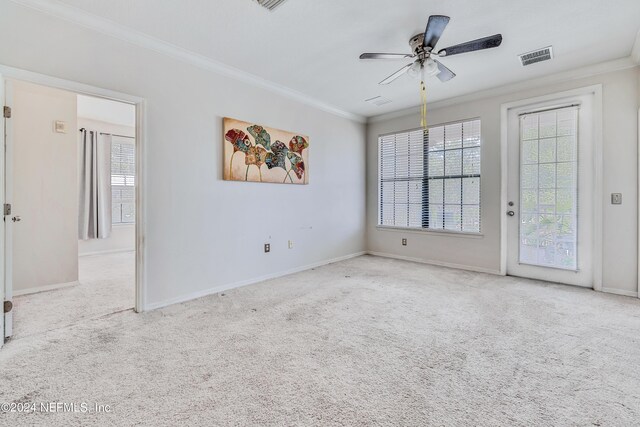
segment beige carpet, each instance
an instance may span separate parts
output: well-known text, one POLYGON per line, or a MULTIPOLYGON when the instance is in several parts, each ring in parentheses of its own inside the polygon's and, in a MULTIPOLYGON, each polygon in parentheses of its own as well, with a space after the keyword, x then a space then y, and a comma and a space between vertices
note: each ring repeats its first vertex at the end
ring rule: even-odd
POLYGON ((280 425, 355 426, 385 425, 508 426, 575 425, 632 426, 640 421, 640 301, 571 287, 472 273, 366 256, 143 314, 124 312, 12 341, 0 353, 0 402, 86 402, 112 405, 112 413, 0 414, 5 425, 138 425, 151 426, 280 425))
POLYGON ((135 251, 101 255, 85 256, 79 257, 79 284, 61 289, 14 297, 14 320, 13 339, 16 339, 75 324, 85 320, 102 316, 134 307, 135 297, 135 251))

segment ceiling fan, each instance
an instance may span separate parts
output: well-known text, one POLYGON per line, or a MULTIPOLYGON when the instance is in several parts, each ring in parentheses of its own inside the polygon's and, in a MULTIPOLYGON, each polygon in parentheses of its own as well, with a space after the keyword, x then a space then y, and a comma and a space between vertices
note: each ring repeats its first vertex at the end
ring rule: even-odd
POLYGON ((436 52, 435 47, 450 20, 449 16, 431 15, 429 19, 424 33, 418 34, 411 38, 409 42, 413 53, 409 54, 379 53, 363 53, 359 59, 411 59, 415 57, 415 61, 405 66, 380 82, 382 86, 390 83, 407 73, 414 76, 422 76, 424 81, 424 75, 432 76, 436 75, 440 81, 445 82, 450 80, 457 75, 440 62, 432 57, 443 57, 501 46, 502 35, 498 34, 447 47, 436 52))

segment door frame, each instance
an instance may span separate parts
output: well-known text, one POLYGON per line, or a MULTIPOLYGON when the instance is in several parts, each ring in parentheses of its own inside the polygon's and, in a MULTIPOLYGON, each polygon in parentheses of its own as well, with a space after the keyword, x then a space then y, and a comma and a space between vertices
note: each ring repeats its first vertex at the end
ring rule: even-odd
POLYGON ((602 272, 603 256, 602 251, 603 231, 603 106, 602 85, 598 84, 560 92, 552 93, 540 96, 505 103, 501 105, 501 167, 500 226, 500 275, 507 275, 507 252, 508 248, 507 233, 508 218, 503 212, 508 202, 508 124, 509 110, 524 107, 530 104, 542 103, 577 96, 593 95, 593 115, 594 123, 593 134, 594 178, 594 189, 593 224, 594 236, 592 253, 593 279, 593 290, 602 291, 602 272))
MULTIPOLYGON (((146 257, 146 201, 144 197, 146 181, 145 167, 146 137, 146 102, 144 98, 94 86, 7 66, 0 64, 0 74, 4 80, 11 79, 23 81, 53 88, 65 90, 79 94, 87 95, 126 103, 136 106, 136 169, 135 192, 136 201, 135 212, 136 216, 135 231, 136 262, 135 273, 135 298, 134 311, 138 313, 146 311, 147 289, 145 261, 146 257)), ((6 258, 5 247, 6 242, 4 232, 0 236, 0 258, 3 264, 6 258)), ((0 204, 4 204, 6 199, 2 191, 2 200, 0 204)), ((4 291, 5 283, 3 274, 1 285, 4 291)), ((4 106, 4 86, 2 92, 2 102, 4 106)), ((4 164, 4 157, 2 153, 0 159, 4 164)), ((4 169, 0 181, 4 181, 4 169)))
MULTIPOLYGON (((2 204, 2 209, 4 212, 5 194, 5 188, 4 182, 5 172, 4 173, 5 158, 6 119, 4 117, 4 113, 3 111, 2 124, 0 128, 0 204, 2 204)), ((2 308, 0 312, 0 349, 4 345, 6 328, 5 325, 5 320, 12 317, 4 314, 4 301, 7 300, 6 295, 6 287, 3 279, 1 279, 0 286, 0 301, 2 308)), ((1 99, 3 108, 5 104, 5 80, 4 75, 0 71, 0 101, 1 99)), ((5 235, 5 226, 0 226, 0 251, 4 251, 5 235)), ((0 258, 0 278, 5 278, 5 265, 4 252, 0 258)))

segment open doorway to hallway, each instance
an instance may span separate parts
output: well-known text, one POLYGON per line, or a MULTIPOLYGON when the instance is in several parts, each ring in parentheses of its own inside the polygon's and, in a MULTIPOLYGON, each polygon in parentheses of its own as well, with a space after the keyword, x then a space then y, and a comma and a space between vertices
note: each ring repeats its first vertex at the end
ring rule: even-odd
POLYGON ((12 110, 11 119, 6 121, 5 193, 7 202, 11 207, 11 215, 5 215, 6 247, 6 282, 13 297, 12 319, 5 326, 5 334, 15 339, 44 332, 127 309, 133 309, 135 304, 136 236, 135 226, 136 184, 136 107, 132 104, 84 95, 16 80, 6 80, 7 101, 12 110))

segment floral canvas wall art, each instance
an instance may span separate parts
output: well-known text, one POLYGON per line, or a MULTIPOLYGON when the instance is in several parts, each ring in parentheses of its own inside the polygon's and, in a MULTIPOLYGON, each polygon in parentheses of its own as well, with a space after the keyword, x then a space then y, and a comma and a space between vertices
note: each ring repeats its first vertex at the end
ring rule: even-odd
POLYGON ((224 118, 224 180, 295 184, 308 184, 308 169, 309 137, 290 132, 280 130, 229 118, 224 118))

